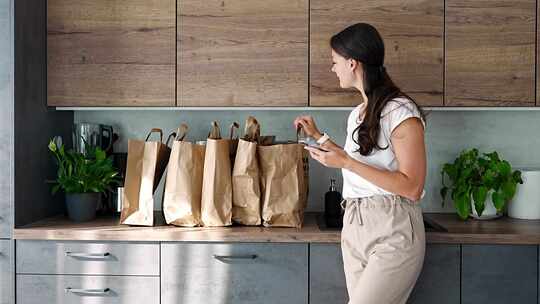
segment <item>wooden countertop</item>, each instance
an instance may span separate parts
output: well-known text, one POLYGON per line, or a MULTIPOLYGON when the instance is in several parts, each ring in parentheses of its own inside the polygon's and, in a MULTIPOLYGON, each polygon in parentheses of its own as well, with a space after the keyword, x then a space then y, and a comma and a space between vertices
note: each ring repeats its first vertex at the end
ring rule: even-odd
MULTIPOLYGON (((293 242, 340 243, 340 230, 335 229, 321 228, 317 225, 318 214, 314 213, 306 213, 304 227, 300 229, 286 228, 248 227, 243 226, 223 227, 199 227, 191 228, 162 225, 151 227, 139 227, 118 225, 119 217, 107 217, 84 223, 74 223, 63 217, 57 217, 45 220, 23 227, 14 229, 13 239, 53 240, 110 241, 129 241, 162 242, 175 241, 218 242, 293 242)), ((445 213, 423 213, 426 222, 444 227, 448 232, 426 231, 427 243, 481 244, 540 244, 540 220, 519 220, 506 217, 494 220, 486 221, 470 220, 463 222, 455 214, 445 213)))

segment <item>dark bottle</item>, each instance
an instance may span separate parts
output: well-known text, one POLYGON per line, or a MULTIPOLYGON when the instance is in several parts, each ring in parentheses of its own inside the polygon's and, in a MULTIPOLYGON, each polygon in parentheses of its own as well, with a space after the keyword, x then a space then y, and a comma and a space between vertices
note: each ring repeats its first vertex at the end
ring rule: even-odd
POLYGON ((336 190, 335 179, 331 179, 331 183, 329 191, 325 195, 325 220, 327 227, 338 227, 338 228, 342 227, 342 222, 343 216, 341 207, 340 202, 341 204, 342 198, 341 193, 336 190))

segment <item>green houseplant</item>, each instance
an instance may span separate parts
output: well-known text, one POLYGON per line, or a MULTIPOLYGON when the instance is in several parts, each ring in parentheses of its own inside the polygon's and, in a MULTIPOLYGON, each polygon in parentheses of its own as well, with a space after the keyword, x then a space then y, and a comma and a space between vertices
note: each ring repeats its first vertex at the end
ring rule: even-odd
POLYGON ((498 213, 502 214, 506 205, 514 196, 518 183, 522 184, 521 173, 518 169, 514 171, 508 161, 502 160, 496 152, 480 154, 477 148, 476 149, 463 150, 453 163, 448 163, 444 164, 441 172, 442 176, 442 187, 440 192, 443 200, 443 206, 449 190, 455 207, 460 218, 464 220, 468 218, 471 213, 473 205, 478 215, 481 216, 486 207, 486 200, 491 200, 498 213), (447 184, 446 176, 452 184, 447 184))
POLYGON ((55 158, 58 166, 57 176, 52 189, 53 194, 62 189, 66 195, 66 204, 68 215, 72 220, 79 221, 85 221, 95 218, 96 210, 99 199, 99 195, 112 187, 120 183, 120 178, 117 171, 113 166, 112 160, 106 156, 105 152, 99 148, 91 148, 89 153, 86 157, 82 154, 72 150, 66 151, 64 145, 55 143, 52 139, 49 143, 48 148, 55 158))

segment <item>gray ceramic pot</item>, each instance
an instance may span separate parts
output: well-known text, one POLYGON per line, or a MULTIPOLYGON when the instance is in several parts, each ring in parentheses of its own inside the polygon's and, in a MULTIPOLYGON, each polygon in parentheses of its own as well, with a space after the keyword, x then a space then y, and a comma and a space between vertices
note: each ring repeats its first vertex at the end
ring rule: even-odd
POLYGON ((66 194, 66 205, 69 218, 74 221, 79 222, 88 221, 94 219, 96 216, 96 211, 98 202, 100 197, 100 193, 73 193, 71 194, 66 194))

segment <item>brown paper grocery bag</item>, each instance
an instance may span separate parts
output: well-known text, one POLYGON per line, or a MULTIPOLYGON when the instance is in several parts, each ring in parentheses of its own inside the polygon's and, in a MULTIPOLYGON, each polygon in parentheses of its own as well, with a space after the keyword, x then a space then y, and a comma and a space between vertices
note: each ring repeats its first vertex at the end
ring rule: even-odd
POLYGON ((258 152, 261 169, 262 207, 262 217, 264 226, 284 227, 294 227, 298 228, 302 227, 304 211, 307 205, 308 185, 308 155, 302 144, 294 143, 286 143, 267 146, 258 146, 258 152))
POLYGON ((153 226, 153 213, 154 203, 153 194, 159 183, 168 162, 170 151, 169 147, 162 142, 163 138, 163 133, 161 129, 152 129, 144 141, 132 140, 128 140, 128 152, 126 173, 124 189, 124 200, 122 204, 120 223, 130 225, 153 226), (160 141, 147 141, 152 133, 160 133, 160 141))
POLYGON ((177 135, 173 143, 168 165, 163 200, 163 210, 165 219, 168 224, 172 224, 178 226, 192 227, 201 225, 201 201, 203 174, 205 151, 205 146, 184 141, 188 129, 187 125, 182 124, 177 131, 177 135))
POLYGON ((225 139, 221 139, 220 130, 217 122, 213 122, 211 131, 207 140, 205 153, 203 175, 203 179, 201 203, 201 218, 204 226, 227 226, 232 224, 232 184, 231 177, 230 140, 225 139))
POLYGON ((239 140, 238 135, 234 136, 236 130, 237 133, 240 125, 236 122, 233 122, 230 127, 229 134, 229 155, 231 163, 231 169, 234 165, 235 159, 237 151, 237 148, 239 140))
POLYGON ((255 118, 249 117, 246 122, 245 129, 245 136, 239 140, 232 174, 233 196, 232 220, 237 223, 245 225, 261 225, 260 177, 257 153, 257 142, 260 136, 260 128, 259 124, 255 118))

